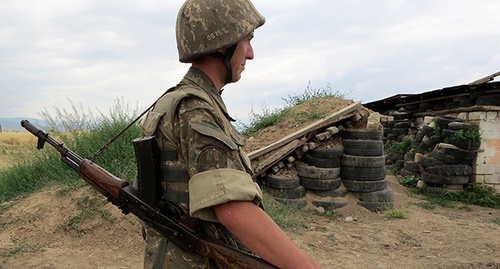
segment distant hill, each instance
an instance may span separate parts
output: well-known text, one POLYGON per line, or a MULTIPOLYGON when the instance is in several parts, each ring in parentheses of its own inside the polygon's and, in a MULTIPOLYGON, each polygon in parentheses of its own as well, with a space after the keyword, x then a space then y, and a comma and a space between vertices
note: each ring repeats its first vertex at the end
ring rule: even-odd
POLYGON ((40 127, 42 127, 45 125, 45 121, 41 119, 31 118, 16 117, 14 118, 0 118, 0 124, 1 130, 8 131, 25 131, 25 129, 21 126, 20 122, 25 119, 40 127))

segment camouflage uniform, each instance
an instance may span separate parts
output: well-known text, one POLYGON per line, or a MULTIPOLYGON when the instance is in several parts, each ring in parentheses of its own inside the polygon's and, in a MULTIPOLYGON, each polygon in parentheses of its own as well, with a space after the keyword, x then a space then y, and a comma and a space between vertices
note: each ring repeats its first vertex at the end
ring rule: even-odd
MULTIPOLYGON (((212 207, 231 201, 251 201, 260 206, 262 194, 260 189, 251 178, 252 171, 249 159, 240 151, 245 139, 231 125, 231 120, 218 90, 208 76, 198 69, 192 67, 178 85, 168 90, 141 122, 140 127, 144 136, 155 136, 162 153, 163 178, 161 184, 164 198, 181 206, 185 213, 202 220, 202 229, 208 234, 234 247, 248 251, 236 238, 219 223, 212 207)), ((238 42, 242 40, 265 22, 265 18, 258 12, 249 0, 187 0, 179 10, 176 26, 176 39, 180 62, 189 63, 201 57, 209 55, 221 60, 227 68, 226 83, 232 82, 230 61, 238 42), (225 47, 225 55, 219 52, 225 47)), ((146 245, 144 268, 222 268, 218 264, 208 259, 192 253, 187 253, 144 225, 146 245)))
MULTIPOLYGON (((164 161, 163 168, 172 171, 172 167, 181 168, 177 171, 186 171, 189 177, 188 182, 176 182, 169 178, 164 178, 162 186, 169 201, 169 196, 178 203, 192 216, 203 220, 202 226, 205 232, 230 244, 241 249, 245 249, 218 221, 212 206, 235 200, 242 201, 252 201, 259 206, 262 195, 261 190, 251 177, 252 172, 249 159, 241 151, 241 147, 244 143, 244 139, 233 127, 222 98, 210 79, 201 71, 192 67, 181 82, 176 87, 169 89, 142 121, 140 125, 144 136, 155 135, 161 150, 170 149, 175 149, 178 155, 177 161, 173 160, 164 161), (188 193, 188 200, 179 197, 188 193)), ((163 260, 163 267, 157 268, 220 268, 210 260, 191 253, 186 253, 151 230, 146 228, 146 239, 145 268, 152 268, 157 260, 163 260)))

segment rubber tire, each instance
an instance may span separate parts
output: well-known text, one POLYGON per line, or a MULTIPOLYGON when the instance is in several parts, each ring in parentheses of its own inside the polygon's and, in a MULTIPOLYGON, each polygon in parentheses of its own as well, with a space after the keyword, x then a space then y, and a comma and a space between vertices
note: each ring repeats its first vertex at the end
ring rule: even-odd
POLYGON ((306 194, 307 190, 303 186, 299 186, 299 187, 291 189, 286 189, 272 188, 268 187, 264 190, 267 192, 272 196, 276 198, 293 199, 304 198, 306 194))
POLYGON ((298 209, 302 209, 306 207, 307 205, 307 199, 305 198, 294 199, 290 199, 274 198, 275 200, 279 202, 287 205, 292 206, 298 209))
POLYGON ((361 201, 372 202, 381 202, 394 201, 394 193, 392 188, 388 187, 387 188, 379 191, 369 192, 351 192, 357 199, 361 201))
POLYGON ((342 179, 348 180, 365 181, 376 181, 383 180, 386 176, 386 171, 385 166, 379 167, 357 167, 343 166, 340 173, 342 179))
POLYGON ((402 135, 406 135, 408 129, 406 128, 393 128, 391 133, 394 137, 398 137, 402 135))
POLYGON ((424 155, 419 159, 418 163, 424 167, 443 165, 445 165, 447 164, 430 156, 426 155, 424 155))
POLYGON ((344 139, 359 140, 382 140, 383 138, 383 131, 374 131, 363 129, 345 129, 342 133, 342 138, 344 139))
POLYGON ((357 204, 373 212, 378 212, 393 208, 394 204, 393 202, 372 202, 362 201, 358 201, 357 204))
POLYGON ((340 178, 330 179, 319 179, 303 177, 300 177, 300 181, 301 185, 307 189, 323 191, 332 190, 338 189, 341 186, 341 182, 342 183, 340 178))
POLYGON ((279 189, 292 189, 296 188, 300 186, 300 178, 297 176, 290 178, 279 177, 272 174, 268 174, 270 175, 267 175, 265 181, 265 185, 268 187, 279 189))
POLYGON ((473 125, 467 122, 453 122, 449 124, 448 129, 456 131, 459 130, 468 130, 477 128, 473 125))
POLYGON ((500 95, 496 94, 497 95, 487 95, 481 96, 476 99, 476 105, 485 105, 500 106, 500 95))
POLYGON ((326 159, 331 158, 338 158, 342 156, 344 149, 344 148, 340 146, 340 147, 331 148, 327 149, 314 149, 307 152, 310 156, 317 158, 322 158, 326 159))
POLYGON ((361 156, 343 155, 341 159, 341 165, 343 166, 360 167, 381 167, 385 166, 386 162, 386 157, 384 156, 361 156))
POLYGON ((394 128, 400 128, 407 129, 411 127, 412 127, 412 122, 408 121, 399 121, 394 124, 394 128))
POLYGON ((440 166, 431 166, 426 168, 425 171, 428 173, 437 175, 441 175, 462 176, 470 176, 472 173, 472 167, 469 165, 444 165, 440 166))
POLYGON ((339 157, 335 158, 320 158, 314 157, 308 154, 306 154, 302 159, 304 163, 305 163, 311 166, 314 166, 322 168, 333 168, 340 167, 340 159, 339 157))
POLYGON ((455 132, 456 132, 455 130, 447 129, 443 129, 441 132, 441 137, 446 138, 450 138, 455 136, 455 132))
POLYGON ((469 150, 476 150, 480 148, 481 143, 479 140, 475 141, 474 141, 467 139, 456 137, 452 137, 449 139, 449 143, 458 147, 462 149, 469 150))
POLYGON ((470 161, 457 158, 454 157, 454 156, 447 154, 441 149, 437 150, 434 150, 430 153, 432 157, 446 164, 456 165, 457 164, 470 164, 470 161))
POLYGON ((317 207, 321 207, 329 211, 337 209, 344 207, 348 205, 348 201, 328 201, 314 200, 313 199, 312 204, 317 207))
POLYGON ((439 149, 444 153, 451 156, 456 159, 470 162, 471 161, 476 157, 477 153, 478 152, 472 152, 463 150, 444 148, 439 149))
POLYGON ((406 161, 404 164, 403 168, 407 170, 407 171, 416 172, 422 172, 423 167, 421 167, 421 164, 417 162, 410 161, 406 161))
POLYGON ((438 116, 434 118, 434 122, 438 125, 444 129, 447 129, 449 125, 449 123, 454 122, 463 122, 463 119, 454 117, 446 116, 438 116))
POLYGON ((345 197, 348 195, 349 191, 343 187, 342 186, 338 188, 333 190, 324 190, 326 191, 318 190, 313 190, 313 193, 321 197, 334 197, 332 198, 341 197, 345 197))
POLYGON ((457 176, 439 175, 431 174, 425 172, 421 174, 421 178, 425 183, 436 184, 455 185, 468 184, 470 180, 470 176, 457 176))
POLYGON ((297 170, 297 176, 302 177, 320 179, 329 179, 338 178, 340 174, 340 168, 321 168, 307 165, 303 164, 297 164, 296 166, 297 170))
POLYGON ((386 189, 388 185, 387 184, 387 180, 383 179, 385 180, 373 181, 362 181, 346 180, 342 180, 342 182, 347 190, 354 192, 369 192, 380 191, 386 189))
POLYGON ((361 156, 384 156, 384 148, 383 141, 379 140, 343 140, 344 148, 344 152, 346 155, 361 156))

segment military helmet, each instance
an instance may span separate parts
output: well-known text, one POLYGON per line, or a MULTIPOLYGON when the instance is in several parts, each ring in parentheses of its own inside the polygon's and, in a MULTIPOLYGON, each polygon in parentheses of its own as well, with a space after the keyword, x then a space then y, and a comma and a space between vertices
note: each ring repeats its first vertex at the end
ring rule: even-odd
POLYGON ((257 28, 261 26, 265 23, 265 18, 260 14, 249 0, 187 0, 180 9, 177 17, 176 32, 177 45, 180 62, 188 63, 201 56, 208 55, 220 49, 236 44, 257 28))

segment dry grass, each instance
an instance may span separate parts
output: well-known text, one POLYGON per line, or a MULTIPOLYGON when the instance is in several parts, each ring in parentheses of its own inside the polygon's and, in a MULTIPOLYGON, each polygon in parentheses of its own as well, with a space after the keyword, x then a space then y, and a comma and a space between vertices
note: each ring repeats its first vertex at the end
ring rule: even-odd
POLYGON ((8 131, 4 131, 0 133, 0 170, 6 168, 17 160, 21 158, 25 157, 36 148, 36 142, 37 140, 35 136, 28 132, 8 131))

